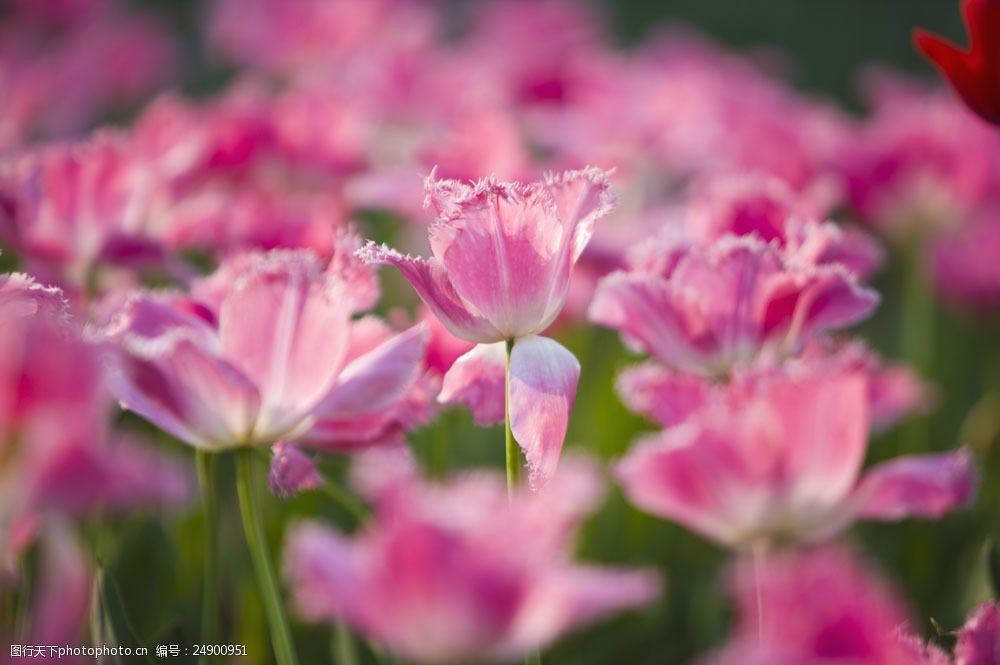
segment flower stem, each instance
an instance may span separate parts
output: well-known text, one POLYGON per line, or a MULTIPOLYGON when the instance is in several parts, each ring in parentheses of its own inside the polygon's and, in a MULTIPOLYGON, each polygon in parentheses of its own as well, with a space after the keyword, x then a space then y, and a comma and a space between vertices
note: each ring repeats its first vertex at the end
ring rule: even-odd
MULTIPOLYGON (((203 584, 202 597, 201 640, 203 644, 219 644, 218 635, 219 601, 219 518, 217 493, 215 479, 215 454, 199 449, 196 453, 196 467, 203 517, 203 584)), ((214 659, 205 653, 199 659, 200 665, 206 665, 214 659)))
POLYGON ((756 600, 758 643, 763 645, 765 637, 765 623, 762 582, 763 574, 763 570, 766 554, 766 546, 762 543, 753 544, 752 552, 754 572, 756 600))
POLYGON ((343 621, 337 621, 335 628, 334 639, 335 643, 333 646, 335 661, 340 665, 358 665, 359 661, 353 636, 343 621))
MULTIPOLYGON (((933 375, 935 306, 932 291, 927 279, 923 256, 923 244, 921 235, 916 234, 907 247, 905 285, 901 314, 900 347, 902 357, 922 378, 933 375)), ((908 450, 912 452, 925 449, 929 439, 926 420, 920 421, 909 422, 903 433, 909 445, 908 450)))
POLYGON ((514 343, 514 339, 507 339, 506 344, 505 381, 505 441, 506 471, 508 494, 512 496, 520 482, 520 452, 511 429, 510 408, 510 367, 511 355, 514 343))
POLYGON ((278 665, 297 665, 297 660, 277 581, 264 536, 262 521, 253 475, 253 450, 246 448, 236 452, 237 476, 237 489, 243 526, 270 630, 275 657, 278 665))

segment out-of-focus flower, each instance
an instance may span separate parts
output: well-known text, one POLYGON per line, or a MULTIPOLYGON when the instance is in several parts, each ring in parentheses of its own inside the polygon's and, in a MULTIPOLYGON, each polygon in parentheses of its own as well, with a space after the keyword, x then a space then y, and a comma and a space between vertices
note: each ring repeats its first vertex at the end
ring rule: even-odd
POLYGON ((94 271, 103 266, 137 267, 164 263, 165 255, 149 226, 151 205, 157 194, 155 178, 125 135, 101 132, 85 142, 50 146, 8 161, 0 169, 0 212, 5 240, 24 256, 27 267, 33 272, 66 286, 81 290, 94 285, 98 276, 94 271))
POLYGON ((630 500, 654 514, 677 521, 711 539, 731 547, 748 547, 757 543, 820 540, 839 532, 855 519, 897 520, 909 516, 937 517, 970 501, 976 482, 971 459, 967 451, 897 458, 862 473, 869 428, 869 390, 864 370, 849 363, 817 363, 790 366, 732 384, 678 426, 640 441, 618 466, 618 476, 630 500))
POLYGON ((0 476, 0 550, 6 554, 28 542, 38 524, 51 514, 72 517, 93 509, 113 510, 160 502, 177 502, 186 498, 187 482, 176 466, 110 432, 108 420, 111 405, 105 389, 104 374, 97 352, 79 336, 63 311, 54 311, 45 305, 51 294, 34 290, 21 297, 24 304, 34 294, 42 293, 35 311, 29 313, 24 307, 0 308, 0 341, 5 351, 0 359, 0 445, 4 461, 0 476))
POLYGON ((704 665, 830 665, 847 662, 859 665, 947 665, 950 659, 934 645, 925 645, 905 631, 908 624, 906 608, 888 585, 848 552, 836 549, 821 549, 794 554, 778 553, 756 567, 748 560, 739 563, 731 580, 737 611, 737 620, 728 644, 720 653, 703 661, 704 665))
POLYGON ((168 80, 174 68, 175 49, 164 29, 151 15, 125 12, 120 3, 113 0, 90 2, 17 2, 5 3, 4 22, 0 29, 0 88, 4 101, 0 114, 0 153, 40 138, 67 138, 78 134, 101 119, 102 114, 128 107, 168 80))
MULTIPOLYGON (((428 205, 438 216, 429 233, 433 257, 423 261, 371 243, 358 254, 367 262, 396 265, 432 311, 454 335, 479 345, 456 362, 450 372, 496 370, 494 344, 513 343, 510 359, 510 416, 512 432, 524 451, 534 481, 547 479, 554 472, 561 450, 579 375, 579 363, 566 349, 553 340, 539 336, 557 318, 569 291, 571 270, 590 238, 595 222, 609 211, 615 201, 605 172, 595 169, 562 173, 532 185, 502 183, 490 178, 471 185, 451 180, 428 180, 428 205)), ((460 382, 467 385, 472 377, 463 377, 460 382)), ((448 392, 449 376, 443 379, 448 392)))
MULTIPOLYGON (((15 645, 22 639, 32 644, 78 646, 90 607, 92 576, 90 563, 65 524, 57 522, 46 526, 39 536, 40 566, 37 574, 39 587, 33 595, 30 607, 27 607, 25 633, 18 635, 8 632, 13 626, 0 627, 0 638, 15 645)), ((40 659, 41 663, 55 663, 58 659, 44 652, 40 659)), ((68 662, 75 665, 82 665, 86 658, 67 657, 68 662)), ((4 588, 0 579, 0 589, 4 588)))
POLYGON ((930 60, 970 109, 988 122, 1000 126, 1000 78, 995 69, 995 53, 1000 43, 1000 4, 995 0, 962 0, 962 12, 970 42, 968 49, 964 50, 939 37, 921 29, 915 30, 914 37, 919 50, 930 60))
POLYGON ((336 258, 327 266, 309 251, 277 250, 233 256, 215 274, 194 287, 194 298, 173 294, 137 294, 129 300, 100 334, 117 348, 113 388, 125 407, 136 412, 192 446, 214 450, 250 445, 267 445, 306 433, 319 417, 331 417, 345 410, 355 416, 380 407, 410 369, 405 367, 400 380, 395 372, 398 363, 421 353, 423 333, 418 327, 361 351, 352 348, 360 324, 351 323, 350 315, 371 305, 373 296, 366 278, 336 258))
POLYGON ((955 665, 994 665, 1000 652, 1000 607, 994 603, 982 603, 968 618, 963 626, 958 632, 958 638, 955 648, 955 665))
POLYGON ((293 496, 303 490, 314 489, 322 485, 323 480, 316 468, 314 461, 295 445, 287 442, 278 442, 272 448, 272 456, 268 478, 268 484, 272 493, 285 498, 293 496))
POLYGON ((930 251, 930 261, 936 287, 945 297, 965 307, 990 312, 1000 309, 1000 264, 996 259, 1000 252, 1000 218, 993 217, 993 213, 987 213, 960 229, 935 239, 930 251))
POLYGON ((657 238, 630 271, 618 271, 603 279, 591 305, 589 317, 593 321, 619 330, 627 341, 648 352, 672 369, 707 377, 726 376, 734 369, 768 355, 779 357, 798 352, 810 338, 820 333, 851 325, 867 316, 879 302, 876 293, 859 285, 854 276, 839 264, 805 265, 776 246, 752 235, 740 237, 727 236, 706 247, 684 247, 657 238))
POLYGON ((996 194, 998 182, 998 155, 1000 140, 993 129, 984 125, 948 96, 936 90, 928 90, 885 73, 877 73, 870 77, 868 86, 873 112, 857 129, 854 137, 842 143, 840 162, 852 205, 862 220, 885 236, 904 242, 916 232, 934 233, 961 225, 996 194))
POLYGON ((870 276, 881 264, 884 254, 878 242, 859 230, 841 227, 831 222, 825 222, 830 202, 819 193, 811 192, 797 193, 780 179, 762 174, 714 178, 697 190, 688 207, 684 227, 687 236, 695 243, 708 244, 727 235, 741 236, 754 235, 768 242, 777 242, 799 261, 813 265, 840 264, 863 280, 870 276))
MULTIPOLYGON (((907 416, 927 410, 933 404, 934 394, 932 388, 920 380, 910 368, 900 365, 888 365, 861 343, 838 345, 835 340, 816 340, 804 349, 801 358, 785 361, 789 366, 826 364, 831 367, 851 367, 863 372, 867 377, 869 410, 873 430, 883 430, 889 428, 907 416)), ((730 389, 728 383, 716 383, 699 376, 675 372, 653 360, 623 370, 616 381, 617 392, 628 408, 649 418, 663 428, 669 428, 682 422, 730 389)), ((753 382, 758 374, 773 371, 771 366, 765 364, 742 369, 730 378, 733 383, 753 382)))
POLYGON ((302 525, 291 533, 285 555, 285 570, 301 613, 310 620, 341 620, 407 659, 429 663, 512 660, 550 643, 569 630, 610 613, 650 602, 658 590, 656 575, 646 571, 620 570, 575 564, 569 558, 568 546, 580 520, 594 508, 601 492, 593 467, 574 460, 565 462, 541 494, 522 490, 510 501, 502 478, 483 472, 453 479, 443 485, 431 485, 400 469, 382 482, 368 478, 364 487, 375 507, 373 522, 352 540, 317 524, 302 525))
POLYGON ((232 62, 267 72, 293 76, 363 77, 355 84, 370 84, 377 79, 379 65, 390 71, 398 59, 421 50, 437 34, 437 22, 427 3, 404 0, 215 0, 209 20, 209 41, 215 52, 232 62))

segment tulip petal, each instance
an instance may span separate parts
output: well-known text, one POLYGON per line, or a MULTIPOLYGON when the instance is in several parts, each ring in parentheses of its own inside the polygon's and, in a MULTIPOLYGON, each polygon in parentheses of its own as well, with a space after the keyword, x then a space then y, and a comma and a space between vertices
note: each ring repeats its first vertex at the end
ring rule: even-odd
POLYGON ((398 335, 393 336, 372 350, 351 361, 342 371, 337 385, 317 409, 318 418, 346 418, 372 414, 403 398, 419 374, 428 337, 427 329, 420 324, 398 335))
POLYGON ((707 402, 712 394, 712 384, 705 379, 692 375, 673 372, 654 361, 628 368, 622 371, 618 378, 616 385, 618 394, 629 409, 646 416, 663 427, 670 427, 681 422, 707 402))
POLYGON ((859 516, 876 520, 897 520, 909 517, 937 518, 953 509, 968 504, 975 492, 975 472, 969 451, 961 451, 938 454, 902 457, 875 466, 862 479, 854 494, 861 503, 859 516))
POLYGON ((516 340, 510 358, 510 416, 512 433, 524 452, 531 474, 532 485, 537 486, 549 478, 555 471, 563 444, 580 373, 580 364, 570 352, 554 340, 535 335, 516 340))
POLYGON ((135 412, 172 435, 194 446, 207 449, 220 449, 245 443, 257 414, 260 402, 257 390, 241 372, 225 361, 204 350, 186 338, 170 344, 154 344, 142 349, 136 344, 126 342, 129 353, 121 362, 117 372, 111 375, 111 389, 125 408, 135 412))
POLYGON ((276 251, 258 258, 248 270, 237 279, 233 290, 222 304, 219 316, 219 334, 224 355, 248 375, 261 390, 261 413, 252 437, 269 444, 301 425, 303 421, 331 390, 345 360, 348 343, 350 309, 344 306, 345 295, 336 290, 337 283, 322 274, 319 262, 310 252, 276 251))
POLYGON ((472 413, 477 424, 481 426, 488 426, 503 422, 505 415, 505 370, 506 358, 505 341, 492 344, 479 344, 456 360, 443 378, 441 391, 438 396, 439 403, 448 404, 461 403, 468 407, 472 413))
POLYGON ((478 343, 491 343, 504 339, 503 335, 473 307, 467 304, 458 294, 442 268, 435 260, 430 261, 403 255, 385 245, 379 246, 371 242, 358 251, 358 256, 367 263, 376 263, 396 266, 422 299, 451 333, 462 339, 478 343))

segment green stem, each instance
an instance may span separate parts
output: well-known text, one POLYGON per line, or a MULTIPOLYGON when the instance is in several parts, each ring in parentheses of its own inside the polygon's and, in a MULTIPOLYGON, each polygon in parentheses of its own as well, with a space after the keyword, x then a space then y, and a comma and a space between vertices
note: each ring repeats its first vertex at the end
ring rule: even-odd
POLYGON ((903 303, 900 347, 903 358, 925 377, 932 369, 933 358, 935 305, 931 288, 926 277, 922 250, 923 244, 919 238, 911 242, 908 250, 906 270, 906 289, 903 303))
POLYGON ((246 448, 236 452, 237 476, 237 489, 243 526, 270 630, 275 657, 278 665, 297 665, 297 660, 277 581, 264 536, 262 519, 254 482, 252 449, 246 448))
MULTIPOLYGON (((220 575, 219 562, 219 512, 215 476, 215 453, 199 450, 196 453, 196 468, 203 515, 203 580, 201 630, 201 640, 203 644, 218 644, 219 592, 220 575)), ((200 665, 206 665, 214 659, 208 655, 202 655, 199 659, 200 665)))
POLYGON ((514 343, 514 339, 507 339, 506 344, 505 381, 505 434, 506 468, 507 485, 509 495, 513 495, 520 481, 520 451, 511 430, 510 409, 510 367, 511 355, 514 343))
MULTIPOLYGON (((908 244, 906 260, 905 290, 902 304, 900 338, 900 349, 902 357, 921 377, 925 378, 933 375, 935 306, 932 292, 925 273, 922 238, 918 235, 908 244)), ((901 432, 909 452, 915 452, 926 449, 929 440, 928 419, 918 417, 908 422, 901 432)))
MULTIPOLYGON (((514 344, 514 339, 507 339, 506 344, 505 375, 505 439, 506 469, 508 496, 512 498, 520 483, 521 459, 521 452, 511 430, 510 409, 510 369, 511 355, 514 344)), ((525 658, 525 665, 541 665, 541 651, 535 650, 525 658)))
POLYGON ((344 622, 338 621, 336 624, 334 636, 334 649, 335 661, 340 665, 358 665, 359 662, 354 640, 349 630, 344 622))

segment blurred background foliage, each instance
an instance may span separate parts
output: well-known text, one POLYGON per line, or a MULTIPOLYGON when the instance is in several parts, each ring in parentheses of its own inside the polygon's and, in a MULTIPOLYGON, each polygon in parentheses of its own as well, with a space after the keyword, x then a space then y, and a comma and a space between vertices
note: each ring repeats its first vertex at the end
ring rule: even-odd
MULTIPOLYGON (((947 629, 956 627, 976 602, 990 595, 985 554, 992 538, 1000 536, 1000 457, 996 449, 1000 407, 1000 345, 997 322, 980 320, 929 301, 931 328, 901 332, 900 296, 904 291, 904 257, 894 253, 874 285, 884 297, 878 314, 858 332, 889 359, 900 359, 904 335, 927 335, 928 353, 923 373, 938 386, 937 409, 879 436, 871 445, 869 463, 899 454, 972 446, 981 465, 981 489, 974 508, 936 521, 856 527, 846 538, 868 553, 911 601, 914 628, 931 638, 931 618, 947 629)), ((803 91, 834 98, 850 110, 861 111, 857 76, 873 64, 931 76, 931 69, 911 48, 910 33, 918 24, 958 40, 964 39, 956 0, 609 0, 603 4, 621 42, 626 45, 668 25, 695 29, 734 49, 776 56, 792 82, 803 91)), ((666 595, 646 612, 622 616, 570 637, 545 654, 546 664, 628 663, 637 665, 686 663, 723 641, 730 615, 721 577, 729 555, 679 526, 636 512, 613 487, 607 501, 582 532, 578 549, 583 559, 658 566, 668 579, 666 595)), ((123 645, 192 644, 198 641, 201 532, 197 510, 172 519, 128 518, 104 528, 98 543, 105 574, 107 625, 123 645)), ((582 375, 566 448, 583 450, 609 461, 622 455, 637 434, 653 426, 625 410, 613 388, 618 371, 636 359, 624 350, 614 332, 593 327, 556 333, 582 361, 582 375)), ((230 460, 222 465, 225 519, 223 523, 224 631, 230 643, 246 644, 250 655, 243 663, 270 663, 267 634, 237 516, 230 460)), ((427 468, 440 476, 468 466, 503 467, 503 428, 477 429, 467 412, 456 408, 409 438, 413 448, 427 468)), ((185 37, 186 91, 197 95, 219 89, 229 74, 206 62, 196 40, 196 27, 204 7, 198 0, 133 0, 136 4, 157 9, 185 37)), ((332 490, 306 493, 291 501, 266 500, 273 551, 280 552, 283 527, 296 519, 318 515, 350 531, 358 526, 357 505, 332 490)), ((295 625, 301 660, 309 665, 333 661, 330 628, 295 625)), ((411 289, 394 275, 384 274, 383 310, 416 304, 411 289)), ((322 468, 335 484, 344 478, 345 460, 325 457, 322 468)), ((399 224, 381 219, 367 230, 379 240, 389 239, 399 224)), ((128 425, 158 439, 166 437, 127 415, 128 425)), ((374 662, 371 651, 361 644, 362 660, 374 662)), ((469 2, 451 2, 457 17, 469 2)), ((258 467, 261 483, 265 464, 262 457, 258 467)), ((179 455, 188 452, 166 441, 179 455)))

